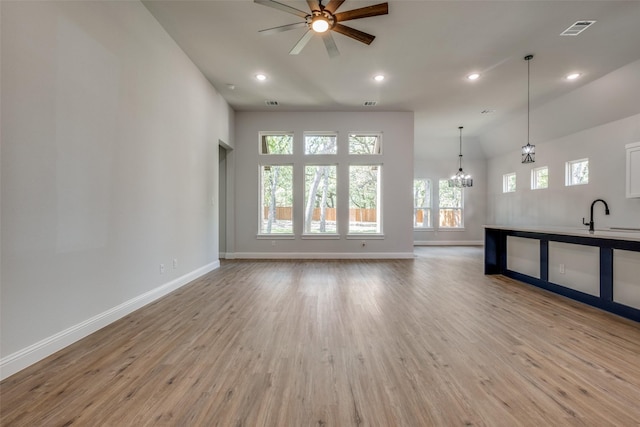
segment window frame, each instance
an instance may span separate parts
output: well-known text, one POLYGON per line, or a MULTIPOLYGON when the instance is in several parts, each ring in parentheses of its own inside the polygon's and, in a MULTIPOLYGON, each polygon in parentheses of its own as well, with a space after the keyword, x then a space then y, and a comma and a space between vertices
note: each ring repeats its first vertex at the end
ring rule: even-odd
POLYGON ((335 156, 339 154, 339 149, 338 132, 334 131, 323 131, 319 132, 311 131, 303 131, 303 138, 302 149, 305 156, 335 156), (335 152, 329 153, 307 153, 307 137, 334 137, 335 141, 335 152))
POLYGON ((318 238, 339 236, 340 226, 338 212, 338 189, 339 185, 338 174, 338 163, 305 163, 303 166, 304 184, 303 201, 303 217, 302 221, 303 223, 302 236, 309 238, 318 238), (326 167, 324 166, 334 168, 335 182, 335 186, 336 190, 334 211, 335 221, 335 232, 317 232, 307 231, 307 217, 306 213, 308 197, 309 198, 306 179, 307 167, 326 167))
POLYGON ((433 189, 431 179, 425 178, 420 178, 418 179, 414 179, 413 216, 413 226, 414 230, 434 230, 433 219, 434 215, 433 210, 433 189), (422 183, 426 186, 424 206, 417 206, 416 199, 416 183, 422 183), (422 224, 424 224, 425 212, 426 210, 428 212, 427 219, 428 217, 427 225, 418 226, 416 221, 419 210, 422 210, 423 219, 422 224), (429 203, 426 203, 427 199, 429 203))
POLYGON ((347 193, 349 218, 347 225, 347 238, 359 238, 381 236, 383 235, 382 200, 382 163, 349 163, 347 166, 348 180, 347 185, 348 195, 347 193), (365 167, 376 168, 377 172, 376 181, 376 232, 360 232, 352 230, 351 209, 352 209, 351 184, 351 168, 355 167, 365 167))
POLYGON ((565 186, 574 186, 585 185, 589 183, 589 158, 581 158, 583 159, 572 160, 565 162, 565 186), (573 177, 574 177, 573 172, 573 166, 580 163, 586 163, 586 181, 582 182, 574 182, 573 177))
MULTIPOLYGON (((348 132, 347 139, 347 154, 354 156, 378 156, 382 155, 382 132, 357 132, 348 132), (377 152, 369 153, 357 153, 351 152, 351 140, 352 136, 361 136, 365 137, 370 136, 368 137, 375 136, 377 139, 377 144, 378 148, 377 152)), ((374 146, 374 152, 375 150, 375 144, 374 146)))
POLYGON ((259 134, 258 145, 258 149, 259 155, 264 156, 290 156, 294 154, 295 149, 295 145, 294 132, 290 131, 260 131, 259 134), (291 140, 290 153, 275 153, 263 152, 267 148, 265 138, 269 136, 290 136, 291 140))
POLYGON ((438 179, 438 229, 443 231, 447 231, 464 230, 465 226, 465 220, 464 197, 465 195, 464 188, 458 187, 449 187, 448 182, 449 182, 449 178, 438 179), (460 207, 442 207, 441 200, 441 188, 443 183, 447 188, 451 188, 455 191, 459 191, 460 207), (441 225, 442 214, 442 210, 456 210, 460 211, 460 224, 457 226, 445 226, 441 225))
POLYGON ((505 193, 512 193, 516 192, 517 186, 517 176, 516 172, 513 172, 509 173, 503 174, 503 187, 502 192, 505 193), (513 177, 513 188, 511 191, 509 188, 509 179, 513 177))
POLYGON ((533 168, 531 170, 531 188, 532 190, 536 190, 547 189, 549 186, 549 170, 548 166, 543 166, 539 167, 533 168), (539 178, 537 172, 542 171, 542 170, 546 170, 547 174, 547 181, 546 186, 540 186, 539 183, 539 178))
POLYGON ((293 163, 262 163, 258 165, 259 184, 258 189, 258 237, 267 237, 271 239, 278 238, 291 238, 295 236, 295 224, 296 224, 294 212, 295 204, 295 199, 294 178, 295 168, 293 163), (263 224, 265 220, 264 211, 265 206, 264 203, 264 168, 269 167, 283 167, 285 166, 291 168, 291 231, 281 233, 267 232, 263 230, 263 224))

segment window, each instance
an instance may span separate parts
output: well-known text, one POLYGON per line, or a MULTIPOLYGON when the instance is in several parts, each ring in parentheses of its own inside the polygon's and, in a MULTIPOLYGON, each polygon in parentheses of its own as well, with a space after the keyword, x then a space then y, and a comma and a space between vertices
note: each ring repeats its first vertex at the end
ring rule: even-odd
POLYGON ((463 189, 458 187, 449 187, 448 183, 448 179, 441 179, 439 182, 439 228, 463 228, 463 189))
POLYGON ((516 191, 516 174, 515 172, 513 173, 508 173, 503 175, 503 193, 514 192, 516 191))
POLYGON ((336 170, 336 165, 307 165, 305 168, 305 208, 304 233, 309 234, 325 233, 330 234, 337 234, 336 208, 336 197, 337 193, 336 170))
POLYGON ((349 154, 381 154, 381 135, 378 133, 373 133, 369 134, 365 133, 349 134, 349 154))
POLYGON ((548 187, 548 167, 544 166, 545 167, 541 167, 532 169, 531 178, 531 189, 544 189, 548 187))
POLYGON ((381 165, 349 165, 349 227, 348 231, 350 234, 369 233, 381 233, 380 208, 380 189, 381 165))
POLYGON ((332 154, 337 154, 337 135, 334 133, 324 134, 320 133, 310 134, 305 133, 304 140, 305 138, 305 154, 309 155, 332 154))
POLYGON ((578 160, 570 161, 566 162, 565 167, 565 185, 568 186, 587 184, 589 181, 589 159, 580 159, 578 160))
POLYGON ((292 211, 293 203, 293 165, 262 165, 260 173, 261 178, 260 187, 261 200, 260 219, 260 234, 293 234, 293 215, 292 211))
POLYGON ((260 154, 292 154, 293 150, 293 133, 272 133, 260 132, 260 154))
POLYGON ((413 195, 414 193, 414 207, 413 224, 414 228, 429 228, 433 227, 432 222, 432 216, 431 185, 431 181, 427 179, 414 180, 413 195))

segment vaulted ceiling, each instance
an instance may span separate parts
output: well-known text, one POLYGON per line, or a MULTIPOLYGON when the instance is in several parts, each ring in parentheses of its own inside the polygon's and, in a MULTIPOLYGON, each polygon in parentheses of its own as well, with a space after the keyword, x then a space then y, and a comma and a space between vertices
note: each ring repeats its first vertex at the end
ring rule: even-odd
MULTIPOLYGON (((531 64, 531 109, 589 83, 640 58, 640 1, 481 1, 431 1, 389 0, 389 14, 350 21, 349 26, 376 36, 369 46, 334 32, 339 57, 330 58, 321 39, 315 35, 299 55, 289 55, 290 50, 305 32, 304 28, 267 35, 260 34, 259 30, 299 22, 299 17, 246 0, 211 1, 149 0, 143 3, 236 111, 413 111, 415 115, 415 151, 417 157, 438 157, 456 155, 459 126, 464 126, 469 156, 495 155, 499 142, 482 137, 501 124, 527 113, 527 65, 524 55, 535 54, 531 64), (561 32, 579 20, 598 21, 578 36, 560 36, 561 32), (569 82, 563 77, 572 72, 583 73, 579 79, 569 82), (480 79, 471 82, 465 77, 472 72, 480 73, 480 79), (267 80, 260 82, 255 79, 256 73, 265 73, 267 80), (376 73, 387 77, 380 83, 373 80, 376 73), (365 101, 377 101, 374 107, 362 106, 365 101), (278 101, 278 106, 267 106, 264 101, 278 101)), ((381 1, 345 0, 338 12, 377 4, 381 1)), ((301 10, 309 10, 306 1, 280 1, 301 10)), ((518 138, 514 139, 513 149, 526 142, 526 128, 518 138)))

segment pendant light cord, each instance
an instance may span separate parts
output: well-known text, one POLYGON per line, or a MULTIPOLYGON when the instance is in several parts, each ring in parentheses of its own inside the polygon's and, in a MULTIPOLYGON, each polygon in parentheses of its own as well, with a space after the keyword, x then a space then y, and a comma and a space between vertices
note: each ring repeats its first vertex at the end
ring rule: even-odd
POLYGON ((527 90, 528 95, 527 104, 528 107, 527 112, 527 144, 531 143, 530 142, 530 61, 531 57, 527 62, 528 66, 527 90))
POLYGON ((533 57, 533 55, 528 55, 524 58, 527 62, 527 67, 528 71, 527 76, 527 145, 531 144, 530 143, 530 62, 533 57))
POLYGON ((460 135, 460 145, 459 164, 459 170, 462 171, 462 131, 463 127, 461 126, 459 127, 460 135))

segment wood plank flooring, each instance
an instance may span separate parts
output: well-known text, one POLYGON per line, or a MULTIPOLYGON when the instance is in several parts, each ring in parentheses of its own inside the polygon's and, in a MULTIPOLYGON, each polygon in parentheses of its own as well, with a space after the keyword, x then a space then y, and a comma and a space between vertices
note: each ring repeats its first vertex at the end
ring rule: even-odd
POLYGON ((410 260, 370 261, 223 261, 221 268, 0 383, 1 426, 505 426, 640 426, 640 324, 499 276, 483 276, 482 248, 416 248, 417 258, 410 260))

